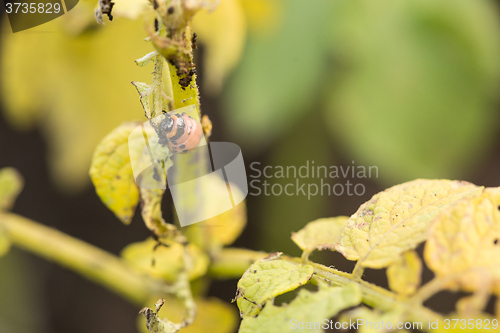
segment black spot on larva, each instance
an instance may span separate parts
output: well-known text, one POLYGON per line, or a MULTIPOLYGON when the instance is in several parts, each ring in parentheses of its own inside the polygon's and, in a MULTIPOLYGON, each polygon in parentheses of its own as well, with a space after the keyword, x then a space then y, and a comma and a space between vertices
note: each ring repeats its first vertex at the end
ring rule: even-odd
POLYGON ((168 14, 173 14, 174 12, 174 7, 172 6, 168 8, 168 14))
POLYGON ((180 146, 180 149, 184 149, 185 147, 184 143, 183 145, 182 143, 180 146))
POLYGON ((257 270, 254 270, 253 273, 257 273, 257 270))
POLYGON ((181 151, 184 153, 188 151, 186 148, 185 150, 181 151))
POLYGON ((499 209, 497 210, 500 210, 500 206, 496 207, 499 209))
POLYGON ((495 246, 496 245, 499 243, 499 239, 495 239, 494 242, 495 246))

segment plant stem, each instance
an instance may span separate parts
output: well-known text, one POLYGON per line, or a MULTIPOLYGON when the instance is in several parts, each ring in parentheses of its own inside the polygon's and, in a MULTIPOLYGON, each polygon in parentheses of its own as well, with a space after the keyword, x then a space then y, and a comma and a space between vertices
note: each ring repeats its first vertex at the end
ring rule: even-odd
POLYGON ((142 306, 154 295, 159 295, 172 292, 170 287, 162 281, 154 279, 146 275, 137 272, 118 257, 87 243, 46 226, 14 214, 0 214, 0 223, 5 229, 10 240, 17 246, 74 271, 91 280, 108 288, 138 306, 142 306))
POLYGON ((353 280, 360 281, 362 280, 362 276, 364 272, 364 267, 362 267, 361 262, 362 261, 358 261, 355 266, 351 275, 353 280))
MULTIPOLYGON (((17 246, 74 271, 91 280, 106 287, 130 301, 140 306, 144 305, 151 297, 169 293, 175 293, 172 287, 159 280, 137 272, 118 257, 89 244, 51 228, 14 214, 0 214, 0 223, 5 229, 10 240, 17 246)), ((424 286, 413 298, 406 301, 390 291, 365 281, 352 281, 352 275, 320 264, 308 262, 314 269, 315 275, 335 285, 344 286, 353 283, 358 284, 362 292, 364 303, 375 308, 386 311, 390 311, 396 307, 402 305, 406 307, 412 318, 421 320, 424 318, 433 320, 441 318, 440 315, 422 306, 421 302, 442 288, 444 280, 434 280, 424 286)), ((267 253, 243 249, 229 248, 223 250, 215 256, 209 269, 209 275, 220 279, 239 278, 252 263, 267 256, 267 253)), ((301 258, 282 256, 281 258, 297 265, 302 265, 301 258)))
POLYGON ((244 249, 232 248, 226 248, 217 253, 212 259, 212 262, 209 268, 208 273, 210 276, 218 279, 239 279, 251 264, 269 255, 268 253, 244 249))
MULTIPOLYGON (((345 286, 352 283, 358 284, 361 290, 363 299, 363 303, 377 309, 390 312, 396 308, 401 306, 405 307, 410 317, 416 320, 432 320, 441 319, 440 315, 424 307, 420 304, 411 301, 407 301, 403 299, 396 294, 386 289, 362 280, 353 280, 353 274, 348 273, 313 262, 308 262, 314 269, 315 276, 337 286, 345 286)), ((209 275, 215 278, 221 279, 240 278, 252 263, 267 256, 267 253, 254 251, 245 249, 226 248, 215 256, 209 269, 209 275)), ((304 264, 301 258, 282 256, 280 258, 298 265, 304 264)))

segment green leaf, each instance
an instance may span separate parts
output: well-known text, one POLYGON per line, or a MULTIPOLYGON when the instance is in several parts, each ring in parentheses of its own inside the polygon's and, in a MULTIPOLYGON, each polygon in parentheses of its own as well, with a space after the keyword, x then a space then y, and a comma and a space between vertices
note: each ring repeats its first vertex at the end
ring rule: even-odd
POLYGON ((296 233, 292 233, 292 239, 303 251, 326 250, 324 249, 334 250, 334 245, 340 238, 342 229, 346 224, 349 218, 345 216, 338 216, 340 217, 327 218, 323 218, 309 223, 302 229, 296 233))
MULTIPOLYGON (((176 242, 169 242, 165 241, 160 245, 154 239, 150 238, 142 242, 133 243, 124 248, 121 254, 124 259, 137 269, 152 276, 163 279, 170 282, 176 282, 179 273, 184 267, 183 245, 176 242)), ((188 244, 188 252, 192 260, 192 265, 187 274, 191 280, 202 276, 206 273, 209 262, 207 255, 200 251, 195 245, 188 244)))
MULTIPOLYGON (((139 201, 139 192, 135 182, 130 161, 128 141, 130 133, 141 123, 135 122, 121 124, 102 140, 96 148, 93 156, 89 173, 97 194, 103 203, 125 224, 129 224, 134 214, 135 209, 139 201)), ((142 151, 143 141, 135 140, 136 150, 142 151)))
POLYGON ((304 330, 311 332, 323 332, 322 328, 311 326, 306 326, 307 324, 312 325, 316 322, 323 323, 323 320, 328 319, 338 314, 341 310, 358 305, 361 301, 361 293, 358 286, 353 283, 343 288, 321 286, 318 292, 312 292, 305 290, 301 290, 296 297, 290 304, 279 307, 273 305, 273 301, 269 300, 265 307, 257 317, 245 317, 242 322, 239 333, 277 333, 296 332, 299 327, 299 323, 304 324, 304 330))
POLYGON ((265 302, 277 296, 297 288, 307 283, 312 278, 314 271, 313 267, 309 265, 299 265, 280 259, 266 259, 266 258, 251 265, 238 282, 238 288, 236 298, 241 315, 245 316, 258 314, 265 302))
POLYGON ((421 283, 422 266, 422 262, 418 254, 413 249, 404 253, 401 257, 399 261, 397 261, 388 267, 387 272, 388 283, 391 290, 392 290, 403 296, 413 295, 421 283))
POLYGON ((241 62, 232 80, 228 86, 228 92, 224 95, 228 96, 225 118, 229 130, 248 146, 255 148, 266 146, 292 125, 300 115, 305 114, 315 102, 317 90, 322 84, 322 78, 327 75, 325 70, 326 54, 325 49, 329 46, 324 43, 327 36, 326 24, 330 18, 329 13, 332 4, 330 0, 315 1, 313 6, 308 1, 288 0, 283 2, 283 12, 278 15, 280 19, 273 17, 271 20, 278 25, 273 35, 266 38, 250 36, 241 62))
POLYGON ((340 252, 349 260, 359 260, 362 267, 383 268, 399 260, 402 254, 408 250, 416 248, 418 244, 427 239, 429 226, 433 219, 444 209, 460 199, 481 194, 482 188, 467 182, 443 180, 416 180, 395 186, 377 194, 361 206, 356 213, 351 216, 343 230, 340 240, 335 247, 340 252))
POLYGON ((0 211, 4 210, 5 211, 10 210, 13 206, 15 200, 21 191, 24 185, 24 181, 22 177, 16 169, 12 168, 2 168, 0 171, 0 211))
POLYGON ((488 188, 480 196, 465 199, 455 205, 439 216, 431 227, 429 238, 425 247, 424 256, 426 263, 435 274, 436 278, 448 281, 444 287, 455 289, 459 288, 467 292, 484 291, 488 293, 492 290, 498 295, 500 290, 500 188, 488 188))
POLYGON ((496 98, 500 76, 500 40, 497 36, 500 28, 496 7, 492 1, 444 0, 414 0, 400 1, 343 0, 335 2, 335 15, 331 17, 332 51, 344 70, 342 74, 332 76, 326 117, 336 143, 341 142, 360 164, 375 165, 382 171, 380 176, 386 183, 397 183, 416 178, 459 178, 483 156, 494 139, 498 116, 493 102, 496 98))

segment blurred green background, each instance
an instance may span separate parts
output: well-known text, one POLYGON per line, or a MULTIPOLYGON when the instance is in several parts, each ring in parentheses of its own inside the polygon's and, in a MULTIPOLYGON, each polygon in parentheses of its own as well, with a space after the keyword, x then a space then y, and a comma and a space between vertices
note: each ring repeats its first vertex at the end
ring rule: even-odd
MULTIPOLYGON (((308 162, 326 166, 377 166, 379 175, 368 180, 355 177, 322 179, 331 186, 348 181, 362 184, 366 190, 362 196, 335 195, 301 196, 247 196, 248 227, 235 245, 259 250, 301 255, 288 236, 308 222, 321 217, 353 214, 358 206, 382 189, 415 178, 461 179, 487 186, 500 186, 500 133, 498 94, 500 74, 500 22, 498 2, 482 0, 314 0, 224 0, 213 14, 204 13, 194 19, 194 31, 200 34, 199 49, 194 57, 198 67, 202 110, 213 121, 213 141, 232 141, 241 147, 249 175, 257 174, 248 167, 258 161, 262 166, 302 166, 308 162)), ((116 21, 99 27, 93 22, 92 3, 81 1, 71 12, 45 25, 12 35, 4 16, 0 38, 1 65, 0 166, 16 166, 26 178, 26 186, 13 211, 56 228, 117 254, 129 242, 142 240, 149 235, 139 216, 126 228, 98 201, 87 174, 93 149, 104 136, 123 121, 143 118, 143 111, 130 80, 151 81, 150 68, 137 68, 132 61, 153 49, 143 39, 142 21, 131 14, 130 4, 117 0, 116 21)), ((73 274, 19 250, 0 260, 0 333, 104 332, 108 331, 135 332, 136 309, 117 297, 73 274), (19 320, 18 311, 33 313, 31 320, 19 320)), ((209 293, 227 301, 234 297, 236 283, 214 282, 209 293)), ((338 255, 317 256, 322 262, 348 270, 353 266, 338 255)), ((383 273, 367 271, 367 276, 382 285, 386 284, 383 273)), ((286 185, 296 179, 270 178, 268 183, 286 185)), ((441 311, 451 311, 450 301, 435 304, 441 311)), ((165 216, 171 216, 170 198, 164 198, 165 216)), ((320 184, 321 178, 299 179, 304 184, 320 184)))

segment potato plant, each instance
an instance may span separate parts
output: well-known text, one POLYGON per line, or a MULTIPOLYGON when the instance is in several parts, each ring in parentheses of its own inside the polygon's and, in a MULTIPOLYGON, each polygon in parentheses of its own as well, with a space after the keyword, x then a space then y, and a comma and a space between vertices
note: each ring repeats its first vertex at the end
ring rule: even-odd
MULTIPOLYGON (((420 179, 397 185, 375 195, 350 216, 325 218, 310 222, 290 237, 302 251, 302 257, 292 257, 280 252, 270 253, 230 247, 246 225, 246 208, 244 203, 222 214, 195 225, 180 228, 174 221, 165 221, 160 206, 165 190, 140 188, 136 185, 128 151, 142 148, 129 139, 130 133, 145 120, 155 123, 161 113, 195 105, 206 137, 217 130, 202 113, 193 54, 197 39, 190 23, 200 10, 217 6, 214 0, 151 0, 142 13, 145 23, 146 40, 155 50, 136 60, 136 64, 152 74, 149 82, 132 81, 143 109, 136 117, 142 121, 124 123, 105 136, 95 149, 89 174, 99 198, 124 224, 129 224, 138 206, 146 227, 151 231, 153 237, 129 245, 117 256, 9 211, 23 187, 22 177, 14 169, 5 168, 0 171, 0 254, 6 255, 12 244, 60 264, 115 292, 139 307, 138 326, 142 332, 162 333, 185 332, 233 332, 239 324, 239 332, 295 332, 298 328, 320 333, 324 328, 350 328, 343 324, 355 322, 360 332, 418 329, 427 332, 444 332, 471 329, 498 329, 500 304, 497 300, 495 316, 485 311, 488 300, 500 294, 500 189, 480 187, 465 181, 420 179), (440 314, 424 306, 424 302, 442 290, 462 291, 469 294, 459 300, 452 314, 440 314), (315 251, 337 251, 356 264, 352 272, 341 271, 332 266, 310 261, 310 254, 315 251), (206 296, 206 289, 211 280, 239 279, 233 303, 206 296), (363 280, 363 272, 367 269, 386 269, 389 290, 363 280), (422 272, 424 263, 434 272, 434 278, 422 285, 422 272), (276 297, 292 292, 297 294, 288 304, 275 303, 276 297), (423 242, 425 247, 423 259, 415 250, 423 242), (366 322, 377 323, 379 327, 367 326, 366 322)), ((96 19, 102 23, 112 12, 112 2, 100 0, 96 12, 96 19)), ((197 170, 188 160, 179 168, 186 176, 195 178, 197 170)), ((188 211, 194 208, 187 204, 175 209, 188 211)), ((219 204, 216 196, 211 196, 213 206, 219 204)))

